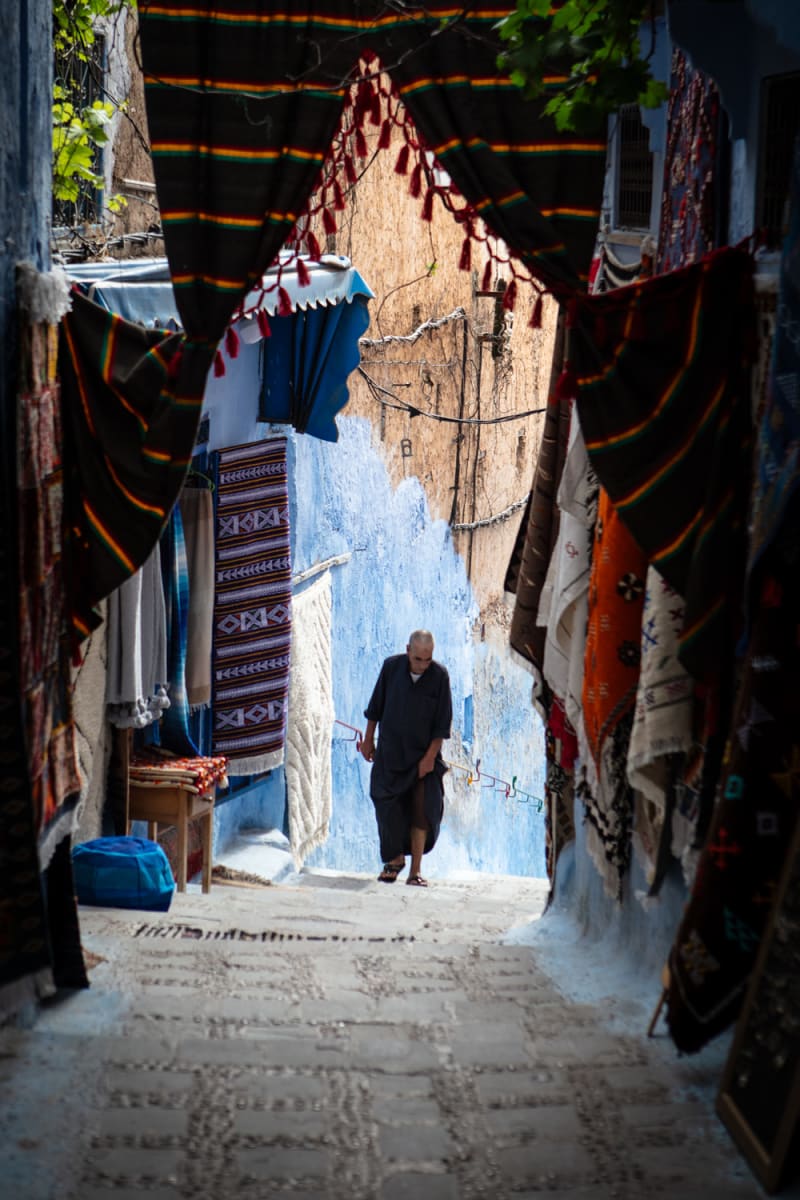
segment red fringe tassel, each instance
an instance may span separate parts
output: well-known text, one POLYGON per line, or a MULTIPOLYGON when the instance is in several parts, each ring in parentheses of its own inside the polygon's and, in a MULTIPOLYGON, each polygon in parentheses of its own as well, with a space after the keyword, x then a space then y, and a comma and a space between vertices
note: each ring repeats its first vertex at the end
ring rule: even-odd
POLYGON ((352 158, 349 154, 344 156, 344 172, 348 183, 352 185, 356 183, 358 178, 355 166, 353 162, 352 158))
POLYGON ((531 328, 538 329, 542 327, 542 321, 543 303, 542 296, 538 295, 533 307, 531 318, 529 324, 531 328))
POLYGON ((422 211, 422 219, 428 222, 432 222, 433 207, 434 189, 429 188, 426 193, 424 199, 422 211))
POLYGON ((400 149, 394 169, 396 174, 403 175, 407 174, 410 152, 410 146, 405 142, 400 149))
POLYGON ((259 309, 256 314, 256 318, 262 338, 266 339, 271 337, 271 329, 267 312, 263 309, 259 309))
POLYGON ((466 236, 462 244, 461 252, 459 262, 459 269, 464 270, 470 270, 471 266, 471 240, 469 236, 466 236))
POLYGON ((384 150, 389 148, 391 140, 391 122, 388 118, 382 122, 380 135, 378 143, 378 148, 384 150))
POLYGON ((319 260, 321 253, 319 242, 315 235, 309 230, 306 234, 306 240, 309 257, 314 260, 319 260))
POLYGON ((574 374, 569 368, 565 368, 562 372, 557 383, 554 394, 554 400, 558 401, 575 398, 577 392, 577 380, 574 374))
POLYGON ((417 198, 421 193, 422 165, 418 161, 415 165, 412 171, 409 188, 409 193, 413 198, 417 198))
POLYGON ((517 287, 516 280, 512 279, 509 283, 504 292, 502 306, 505 311, 513 311, 516 299, 517 291, 517 287))
POLYGON ((337 230, 337 224, 332 212, 327 208, 322 209, 322 220, 325 233, 329 235, 335 234, 337 230))
POLYGON ((287 291, 282 285, 278 289, 279 301, 277 312, 277 316, 288 316, 292 314, 291 300, 287 291))
POLYGON ((338 180, 334 179, 333 183, 334 201, 334 209, 338 211, 344 210, 345 206, 345 202, 343 192, 340 184, 338 180))
POLYGON ((482 279, 481 290, 485 292, 491 290, 491 281, 493 265, 491 258, 485 265, 482 279))
POLYGON ((225 336, 225 347, 228 354, 231 359, 237 358, 239 351, 239 338, 236 331, 232 326, 228 326, 225 336))
POLYGON ((306 287, 310 285, 311 281, 311 277, 305 262, 302 258, 298 257, 296 267, 299 287, 306 287))
POLYGON ((223 376, 226 374, 224 360, 219 348, 214 355, 214 376, 218 378, 223 376))
POLYGON ((357 158, 362 159, 367 157, 368 151, 366 140, 362 130, 359 126, 355 132, 355 153, 357 158))

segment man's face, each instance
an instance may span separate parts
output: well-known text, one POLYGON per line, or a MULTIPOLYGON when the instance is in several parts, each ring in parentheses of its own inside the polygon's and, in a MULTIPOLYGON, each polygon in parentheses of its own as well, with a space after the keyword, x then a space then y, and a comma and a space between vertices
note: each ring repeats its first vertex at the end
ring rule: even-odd
POLYGON ((410 672, 415 675, 420 675, 424 673, 431 664, 433 653, 433 646, 429 644, 415 642, 407 645, 407 650, 410 672))

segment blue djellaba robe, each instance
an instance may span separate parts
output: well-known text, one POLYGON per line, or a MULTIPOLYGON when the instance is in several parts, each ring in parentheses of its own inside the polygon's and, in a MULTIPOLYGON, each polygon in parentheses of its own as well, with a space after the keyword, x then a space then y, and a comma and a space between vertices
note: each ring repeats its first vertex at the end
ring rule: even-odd
MULTIPOLYGON (((375 809, 382 861, 387 862, 411 852, 410 837, 413 787, 417 779, 418 765, 434 738, 448 739, 451 733, 452 705, 449 675, 445 668, 434 660, 415 684, 410 674, 408 658, 406 653, 386 658, 364 715, 369 720, 378 722, 378 738, 370 779, 370 793, 375 809)), ((447 768, 439 752, 432 771, 424 779, 423 807, 429 828, 426 839, 425 854, 434 847, 439 833, 444 807, 443 778, 447 768)))

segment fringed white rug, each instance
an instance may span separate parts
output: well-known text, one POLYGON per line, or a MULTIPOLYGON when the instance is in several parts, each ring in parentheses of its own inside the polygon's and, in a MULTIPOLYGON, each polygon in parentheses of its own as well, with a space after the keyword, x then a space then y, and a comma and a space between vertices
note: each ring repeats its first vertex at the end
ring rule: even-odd
POLYGON ((285 765, 290 845, 295 864, 299 867, 309 853, 327 839, 331 815, 331 741, 334 712, 332 691, 331 638, 331 590, 330 575, 327 571, 323 577, 293 597, 293 625, 285 765))

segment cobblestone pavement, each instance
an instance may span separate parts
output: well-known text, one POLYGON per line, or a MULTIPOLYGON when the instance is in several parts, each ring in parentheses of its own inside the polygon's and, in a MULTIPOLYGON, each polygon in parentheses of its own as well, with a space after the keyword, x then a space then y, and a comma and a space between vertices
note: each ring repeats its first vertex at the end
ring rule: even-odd
POLYGON ((274 1197, 362 1200, 522 1200, 549 1195, 562 1199, 743 1200, 763 1195, 713 1114, 712 1072, 693 1059, 680 1059, 639 1030, 613 1033, 595 1008, 564 1000, 532 947, 501 944, 504 931, 539 914, 543 896, 541 882, 492 878, 413 889, 358 877, 307 875, 297 885, 256 890, 226 887, 175 897, 169 914, 83 909, 83 944, 98 960, 91 971, 92 987, 48 1006, 31 1029, 0 1029, 0 1193, 14 1200, 269 1200, 274 1197))

